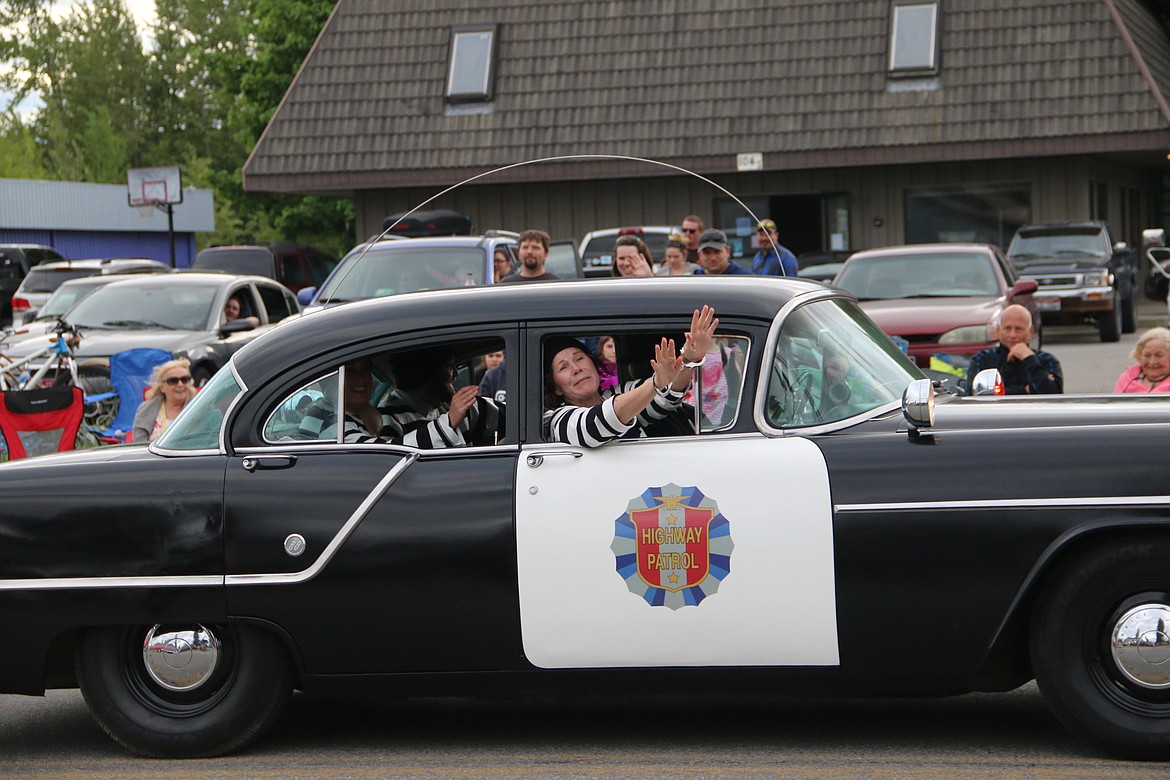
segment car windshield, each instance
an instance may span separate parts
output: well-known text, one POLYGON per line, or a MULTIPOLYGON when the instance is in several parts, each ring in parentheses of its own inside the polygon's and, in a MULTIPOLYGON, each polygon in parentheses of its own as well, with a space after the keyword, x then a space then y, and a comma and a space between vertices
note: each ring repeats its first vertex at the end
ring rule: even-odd
POLYGON ((71 279, 81 278, 95 275, 99 273, 98 269, 84 269, 62 268, 60 269, 33 269, 28 272, 22 285, 23 292, 46 293, 55 291, 61 284, 71 279))
POLYGON ((1021 232, 1012 241, 1008 256, 1013 258, 1050 257, 1064 255, 1086 255, 1101 258, 1107 257, 1110 252, 1102 238, 1101 230, 1095 228, 1085 229, 1062 228, 1058 229, 1021 232))
POLYGON ((935 253, 857 257, 848 261, 835 280, 835 284, 863 300, 935 297, 981 297, 1002 295, 1002 291, 989 257, 982 253, 939 252, 935 253))
POLYGON ((131 282, 122 282, 108 285, 88 296, 74 307, 70 316, 71 324, 81 328, 201 330, 207 329, 212 313, 212 306, 221 287, 211 284, 144 285, 131 282))
POLYGON ((156 447, 166 450, 195 450, 218 449, 220 442, 220 430, 227 412, 242 390, 228 366, 216 373, 185 407, 154 443, 156 447))
POLYGON ((317 298, 318 303, 338 303, 373 298, 402 293, 483 284, 487 262, 485 251, 478 247, 432 247, 402 246, 403 242, 394 242, 389 245, 375 246, 363 254, 357 249, 340 264, 333 276, 321 290, 317 298))
POLYGON ((54 292, 39 311, 36 319, 40 320, 59 317, 95 290, 108 283, 98 277, 91 280, 63 285, 54 292))
POLYGON ((924 376, 903 352, 865 316, 853 301, 834 299, 808 304, 791 313, 784 321, 775 350, 765 401, 765 418, 775 428, 803 427, 834 422, 865 413, 899 400, 908 385, 924 376))

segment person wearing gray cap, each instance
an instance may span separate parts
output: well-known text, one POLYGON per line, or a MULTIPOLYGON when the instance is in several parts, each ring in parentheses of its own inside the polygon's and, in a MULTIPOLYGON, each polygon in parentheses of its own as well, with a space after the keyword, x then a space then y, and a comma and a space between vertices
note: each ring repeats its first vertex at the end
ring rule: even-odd
POLYGON ((697 275, 754 275, 751 271, 730 260, 730 249, 725 232, 715 229, 707 229, 701 234, 699 242, 699 260, 702 268, 694 273, 697 275))

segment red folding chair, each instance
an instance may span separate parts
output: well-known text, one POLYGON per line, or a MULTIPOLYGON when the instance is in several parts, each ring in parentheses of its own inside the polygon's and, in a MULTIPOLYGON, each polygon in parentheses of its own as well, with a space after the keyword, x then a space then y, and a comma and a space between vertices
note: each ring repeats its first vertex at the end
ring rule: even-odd
POLYGON ((1 459, 11 460, 73 449, 84 414, 84 397, 82 388, 67 386, 0 392, 0 435, 5 452, 0 452, 1 459))

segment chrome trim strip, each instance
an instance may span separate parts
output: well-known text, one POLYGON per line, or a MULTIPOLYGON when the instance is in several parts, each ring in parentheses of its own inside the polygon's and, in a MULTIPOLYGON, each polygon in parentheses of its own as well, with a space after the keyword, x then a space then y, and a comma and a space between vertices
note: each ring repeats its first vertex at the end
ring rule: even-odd
POLYGON ((355 510, 318 558, 307 568, 298 572, 273 574, 201 575, 49 578, 0 580, 0 591, 28 591, 78 589, 149 588, 164 587, 205 587, 284 584, 296 584, 313 579, 326 567, 341 546, 356 529, 367 513, 404 471, 418 459, 417 453, 406 456, 394 466, 355 510))
POLYGON ((0 580, 0 591, 55 590, 72 589, 154 588, 159 587, 196 587, 221 586, 225 583, 223 575, 177 575, 169 576, 88 577, 23 579, 0 580))
POLYGON ((332 559, 340 547, 352 534, 370 510, 404 471, 418 459, 418 454, 412 454, 405 457, 390 470, 356 509, 318 558, 308 567, 298 572, 282 573, 225 575, 224 584, 228 586, 255 585, 296 584, 308 581, 316 577, 332 559))
POLYGON ((837 513, 893 511, 985 509, 1036 509, 1066 507, 1095 507, 1122 506, 1145 507, 1170 506, 1170 496, 1156 496, 1055 498, 967 500, 926 502, 896 502, 860 504, 836 504, 833 509, 837 513))

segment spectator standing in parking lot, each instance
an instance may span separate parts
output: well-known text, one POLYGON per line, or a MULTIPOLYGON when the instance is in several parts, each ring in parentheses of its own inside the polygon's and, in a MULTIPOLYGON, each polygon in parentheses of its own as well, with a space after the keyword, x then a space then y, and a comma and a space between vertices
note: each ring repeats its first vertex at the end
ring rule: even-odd
POLYGON ((648 277, 653 276, 653 261, 648 247, 642 239, 633 235, 622 235, 615 241, 615 255, 611 272, 614 277, 648 277))
POLYGON ((1033 351, 1027 343, 1035 335, 1031 314, 1024 306, 1013 304, 1004 308, 1000 315, 998 329, 1000 345, 983 350, 972 357, 967 374, 967 388, 970 393, 976 375, 982 370, 993 368, 999 369, 1006 395, 1039 394, 1058 394, 1063 392, 1063 377, 1061 365, 1055 357, 1045 351, 1033 351))
POLYGON ((663 262, 654 274, 658 276, 692 275, 699 270, 699 266, 687 260, 687 249, 685 237, 680 233, 671 233, 665 251, 663 262))
POLYGON ((539 230, 528 230, 520 234, 519 239, 518 252, 521 265, 520 271, 503 278, 499 283, 510 283, 548 281, 558 280, 559 277, 545 270, 550 244, 550 237, 546 232, 539 230))
POLYGON ((696 215, 690 215, 683 218, 681 229, 686 242, 686 261, 699 266, 699 240, 705 226, 703 220, 696 215))
POLYGON ((494 252, 493 259, 493 283, 499 283, 512 272, 512 262, 507 250, 498 247, 494 252))
POLYGON ((798 267, 795 255, 779 243, 778 229, 775 222, 769 218, 760 221, 757 232, 759 250, 753 259, 752 270, 755 275, 767 275, 796 277, 798 267))
POLYGON ((708 229, 701 234, 699 242, 700 260, 701 269, 695 274, 712 276, 731 275, 754 275, 752 272, 730 260, 730 249, 726 235, 722 230, 708 229))

